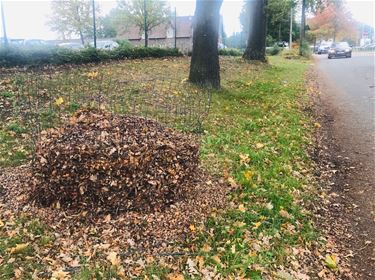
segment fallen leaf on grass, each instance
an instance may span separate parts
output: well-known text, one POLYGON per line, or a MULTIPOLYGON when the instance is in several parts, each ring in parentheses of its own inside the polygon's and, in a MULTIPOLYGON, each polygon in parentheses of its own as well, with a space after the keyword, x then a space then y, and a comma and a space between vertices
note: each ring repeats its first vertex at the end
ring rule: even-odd
POLYGON ((9 250, 11 254, 15 254, 20 253, 24 251, 28 248, 29 244, 27 243, 20 243, 22 244, 18 244, 14 247, 9 249, 9 250))
POLYGON ((283 209, 282 208, 279 212, 280 216, 284 218, 289 219, 291 218, 291 216, 288 212, 283 209))
POLYGON ((211 248, 207 243, 203 245, 202 251, 207 253, 211 251, 211 248))
POLYGON ((0 228, 1 228, 5 225, 3 221, 1 219, 0 221, 0 228))
POLYGON ((114 266, 118 266, 120 263, 120 259, 118 257, 116 252, 110 252, 107 256, 107 260, 114 266))
POLYGON ((233 177, 228 177, 228 179, 227 180, 231 187, 237 187, 238 186, 236 182, 233 177))
POLYGON ((62 270, 57 270, 59 271, 54 271, 52 274, 51 280, 62 280, 71 279, 71 278, 68 272, 66 272, 62 270))
POLYGON ((197 269, 197 265, 194 260, 193 260, 190 258, 189 257, 186 263, 188 268, 188 270, 190 275, 198 275, 199 273, 197 269))
POLYGON ((16 279, 21 279, 22 273, 21 269, 17 268, 15 270, 14 268, 14 272, 13 270, 16 279))
POLYGON ((181 274, 175 273, 171 273, 167 275, 167 279, 170 280, 183 280, 185 279, 183 275, 181 274))
POLYGON ((215 261, 217 264, 222 265, 221 261, 218 255, 215 255, 210 258, 215 261))
POLYGON ((314 122, 314 126, 317 128, 321 128, 321 124, 316 122, 315 124, 314 122))
POLYGON ((238 210, 242 212, 246 212, 246 209, 244 205, 242 204, 241 203, 238 207, 238 210))
POLYGON ((254 225, 252 229, 255 230, 259 228, 261 226, 262 222, 257 222, 252 224, 254 224, 254 225))
POLYGON ((245 154, 241 154, 239 155, 240 159, 240 164, 243 165, 247 165, 250 161, 249 155, 245 154))
POLYGON ((256 148, 259 149, 263 148, 265 145, 261 143, 256 143, 256 148))
POLYGON ((233 226, 240 228, 241 228, 246 226, 246 223, 238 221, 234 223, 233 226))
POLYGON ((202 269, 204 265, 204 257, 202 256, 197 256, 196 258, 196 262, 198 269, 202 269))
POLYGON ((196 230, 196 228, 192 223, 189 227, 189 229, 193 232, 197 231, 196 230))
POLYGON ((329 255, 327 254, 325 258, 324 262, 327 267, 331 269, 336 269, 337 267, 337 257, 333 255, 329 255))
POLYGON ((254 173, 252 171, 248 170, 249 171, 245 171, 244 174, 244 175, 247 180, 251 180, 252 176, 253 178, 254 173))
POLYGON ((57 98, 55 101, 55 105, 59 106, 63 104, 64 103, 64 99, 61 97, 57 98))

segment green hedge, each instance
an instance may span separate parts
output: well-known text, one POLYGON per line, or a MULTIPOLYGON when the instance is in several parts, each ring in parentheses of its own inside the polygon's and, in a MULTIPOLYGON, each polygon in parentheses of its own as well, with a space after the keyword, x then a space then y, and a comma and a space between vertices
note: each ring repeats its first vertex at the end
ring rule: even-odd
POLYGON ((225 48, 227 49, 219 49, 219 55, 226 56, 241 56, 243 55, 243 51, 239 49, 229 48, 225 48))
POLYGON ((158 58, 172 56, 182 56, 178 49, 166 48, 151 48, 138 47, 132 48, 119 46, 121 47, 111 50, 100 50, 90 47, 80 50, 73 50, 65 48, 55 47, 31 48, 12 47, 8 48, 0 47, 0 67, 29 66, 39 66, 47 64, 59 65, 64 64, 75 64, 94 63, 108 60, 129 59, 153 57, 158 58))
POLYGON ((272 56, 277 55, 281 52, 282 48, 278 46, 275 43, 275 45, 269 48, 266 48, 266 54, 272 56))

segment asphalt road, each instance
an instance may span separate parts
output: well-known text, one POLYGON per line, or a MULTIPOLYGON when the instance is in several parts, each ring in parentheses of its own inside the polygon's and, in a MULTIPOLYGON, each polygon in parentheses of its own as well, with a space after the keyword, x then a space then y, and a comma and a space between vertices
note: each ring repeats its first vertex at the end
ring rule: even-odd
MULTIPOLYGON (((335 90, 334 94, 332 98, 336 103, 337 107, 341 107, 341 114, 345 116, 347 122, 345 126, 357 134, 356 140, 359 145, 355 151, 359 153, 370 156, 374 156, 375 146, 374 148, 375 126, 375 110, 374 106, 375 102, 375 58, 374 53, 353 53, 352 58, 347 58, 327 59, 327 55, 323 55, 317 56, 319 62, 318 67, 320 74, 325 77, 325 81, 330 90, 335 90)), ((349 141, 354 139, 342 139, 349 141)), ((352 134, 347 137, 351 138, 352 134)))
POLYGON ((355 253, 353 257, 353 265, 360 275, 359 279, 375 279, 375 53, 353 53, 352 58, 327 59, 327 55, 316 56, 316 68, 319 74, 321 93, 323 103, 332 119, 332 141, 339 147, 337 153, 348 159, 351 165, 349 171, 342 172, 340 180, 340 186, 336 186, 335 190, 343 197, 349 197, 349 205, 355 210, 345 218, 351 226, 351 234, 353 238, 349 245, 355 253))

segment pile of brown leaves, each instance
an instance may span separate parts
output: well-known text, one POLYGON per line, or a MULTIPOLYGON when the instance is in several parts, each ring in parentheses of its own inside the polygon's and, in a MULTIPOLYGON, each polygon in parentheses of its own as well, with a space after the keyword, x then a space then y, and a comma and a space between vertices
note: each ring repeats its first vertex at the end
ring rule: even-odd
POLYGON ((197 169, 199 160, 199 147, 191 137, 163 126, 155 121, 137 117, 123 116, 98 111, 82 110, 75 114, 67 125, 61 128, 44 131, 36 148, 35 160, 32 166, 33 173, 32 192, 32 199, 44 206, 51 206, 73 209, 80 209, 93 210, 97 212, 142 211, 157 211, 162 210, 167 206, 182 199, 189 189, 188 185, 197 169))

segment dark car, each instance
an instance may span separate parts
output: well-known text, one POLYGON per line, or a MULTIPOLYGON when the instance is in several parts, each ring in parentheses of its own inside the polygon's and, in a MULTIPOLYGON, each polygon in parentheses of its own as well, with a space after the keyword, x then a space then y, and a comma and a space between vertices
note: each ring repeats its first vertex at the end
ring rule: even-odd
POLYGON ((328 58, 330 59, 334 57, 345 57, 350 58, 352 55, 352 49, 348 43, 346 42, 337 42, 339 43, 334 43, 328 51, 328 58))

